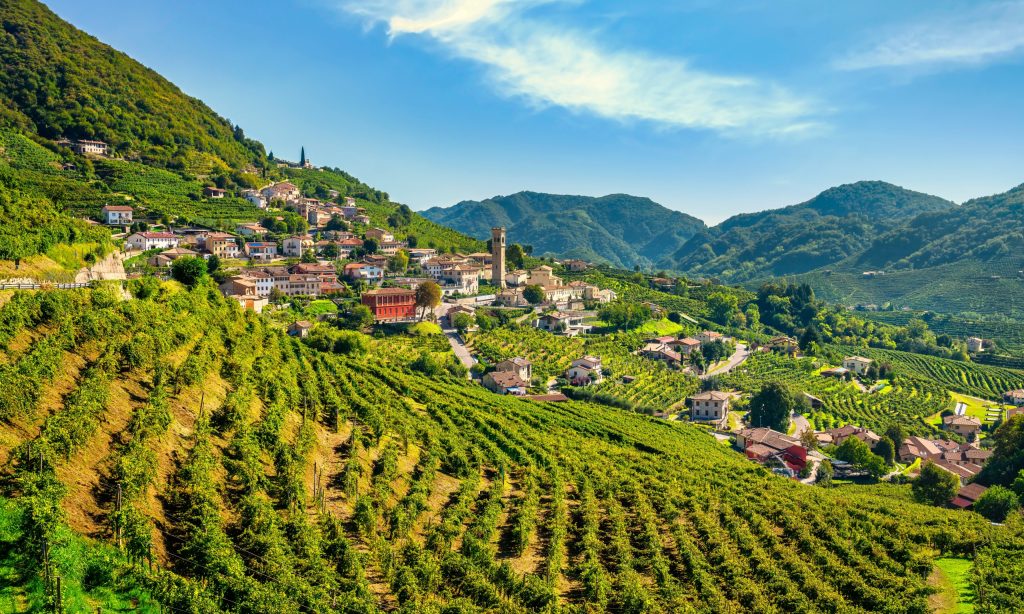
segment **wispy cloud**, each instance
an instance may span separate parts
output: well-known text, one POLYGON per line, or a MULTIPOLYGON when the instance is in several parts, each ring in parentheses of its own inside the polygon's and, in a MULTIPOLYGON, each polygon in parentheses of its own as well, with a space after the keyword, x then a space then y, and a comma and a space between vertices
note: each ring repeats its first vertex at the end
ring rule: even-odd
POLYGON ((1024 50, 1024 1, 1014 1, 983 5, 974 5, 959 13, 936 16, 927 21, 908 25, 889 32, 870 46, 847 55, 834 63, 835 67, 844 70, 860 70, 877 68, 930 67, 985 64, 1024 50))
POLYGON ((456 56, 485 65, 489 78, 503 94, 523 97, 536 105, 554 105, 617 120, 641 120, 672 127, 693 128, 748 134, 792 135, 804 134, 819 126, 813 102, 780 86, 757 78, 716 74, 693 67, 686 59, 660 56, 645 51, 615 48, 585 32, 571 30, 543 20, 533 9, 546 4, 567 4, 569 0, 342 0, 341 8, 372 23, 387 23, 390 36, 415 35, 431 37, 456 56))

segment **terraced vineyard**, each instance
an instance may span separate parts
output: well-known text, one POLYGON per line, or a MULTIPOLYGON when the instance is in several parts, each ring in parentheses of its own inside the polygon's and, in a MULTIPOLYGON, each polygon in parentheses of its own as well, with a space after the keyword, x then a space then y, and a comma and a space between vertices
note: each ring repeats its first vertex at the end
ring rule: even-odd
POLYGON ((754 355, 740 367, 723 378, 724 386, 748 392, 755 392, 768 382, 786 382, 796 390, 814 395, 823 401, 823 407, 806 415, 813 425, 820 430, 852 423, 881 432, 894 423, 904 426, 909 432, 923 435, 936 433, 936 428, 924 419, 953 405, 945 388, 933 382, 911 375, 900 374, 891 381, 889 386, 876 393, 862 392, 853 384, 822 376, 812 359, 794 359, 770 353, 759 353, 754 355))
MULTIPOLYGON (((925 378, 947 387, 951 390, 986 399, 998 401, 1004 392, 1024 387, 1024 371, 980 364, 963 362, 916 354, 896 351, 858 348, 855 351, 874 359, 892 364, 897 373, 925 378)), ((851 353, 855 350, 846 347, 851 353)))
POLYGON ((605 381, 588 390, 604 399, 646 413, 660 412, 680 407, 687 396, 699 389, 696 377, 667 367, 662 363, 636 356, 631 352, 642 347, 645 336, 638 333, 619 333, 610 335, 569 338, 555 335, 529 327, 516 328, 498 328, 472 337, 473 348, 490 363, 517 356, 525 357, 533 363, 534 377, 545 383, 550 377, 561 377, 574 359, 587 354, 601 357, 606 375, 605 381), (627 375, 635 378, 629 384, 623 383, 622 378, 627 375))
MULTIPOLYGON (((0 578, 0 590, 14 602, 52 608, 58 576, 68 611, 112 610, 133 594, 142 608, 158 602, 169 611, 569 611, 857 611, 924 612, 932 559, 939 551, 968 556, 980 535, 1009 540, 1009 529, 991 526, 972 513, 956 513, 856 491, 813 489, 772 475, 694 429, 587 402, 548 404, 497 396, 455 377, 424 378, 392 357, 396 349, 411 355, 438 345, 416 337, 368 340, 368 354, 342 355, 319 353, 224 302, 209 285, 187 293, 168 284, 156 300, 120 301, 109 291, 19 296, 0 309, 0 333, 8 401, 1 410, 0 453, 6 458, 0 541, 17 556, 17 571, 0 578)), ((1012 576, 997 576, 985 567, 988 592, 1013 599, 1012 576)))

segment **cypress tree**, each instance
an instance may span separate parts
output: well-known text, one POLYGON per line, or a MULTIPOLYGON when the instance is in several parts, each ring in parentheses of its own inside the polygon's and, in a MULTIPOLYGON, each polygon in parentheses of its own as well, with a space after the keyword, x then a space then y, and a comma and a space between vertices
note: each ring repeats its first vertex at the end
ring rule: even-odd
POLYGON ((304 145, 301 149, 300 157, 300 161, 299 162, 300 166, 304 166, 305 165, 306 157, 305 159, 304 145))

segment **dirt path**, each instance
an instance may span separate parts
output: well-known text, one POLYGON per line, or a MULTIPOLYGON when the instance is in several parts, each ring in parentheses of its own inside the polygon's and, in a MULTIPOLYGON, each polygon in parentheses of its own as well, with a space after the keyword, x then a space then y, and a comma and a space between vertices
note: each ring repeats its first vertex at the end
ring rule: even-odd
POLYGON ((706 379, 713 376, 724 374, 729 372, 744 362, 750 355, 749 347, 741 343, 737 343, 735 352, 723 363, 718 363, 701 376, 701 379, 706 379))

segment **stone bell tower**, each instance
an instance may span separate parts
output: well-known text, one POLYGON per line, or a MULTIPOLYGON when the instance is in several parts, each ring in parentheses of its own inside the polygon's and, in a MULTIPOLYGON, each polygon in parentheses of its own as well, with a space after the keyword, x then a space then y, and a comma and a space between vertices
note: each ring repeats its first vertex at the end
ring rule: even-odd
POLYGON ((492 278, 491 283, 496 287, 502 289, 506 287, 505 280, 506 231, 504 227, 493 227, 491 231, 492 278))

